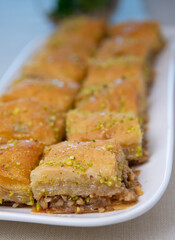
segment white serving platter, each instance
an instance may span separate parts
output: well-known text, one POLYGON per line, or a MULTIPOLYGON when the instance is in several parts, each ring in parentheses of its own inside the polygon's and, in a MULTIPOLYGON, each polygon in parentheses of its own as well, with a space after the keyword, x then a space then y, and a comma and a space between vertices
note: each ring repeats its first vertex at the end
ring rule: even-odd
MULTIPOLYGON (((148 135, 149 143, 149 150, 151 156, 148 162, 138 167, 141 171, 139 178, 144 190, 144 195, 139 198, 139 202, 135 205, 127 209, 123 210, 104 213, 90 214, 70 214, 66 215, 62 214, 53 215, 49 215, 41 213, 31 213, 31 208, 16 208, 1 206, 0 209, 0 220, 4 220, 26 222, 46 224, 52 225, 73 226, 89 227, 102 226, 124 222, 135 218, 143 214, 152 208, 157 203, 164 193, 168 185, 170 179, 173 161, 174 133, 174 72, 175 68, 174 53, 175 29, 166 27, 162 28, 167 41, 167 46, 159 56, 155 65, 156 74, 154 86, 153 86, 149 100, 150 105, 149 110, 149 116, 150 118, 148 135)), ((48 34, 47 34, 36 39, 26 46, 8 70, 0 80, 0 93, 4 92, 8 87, 13 79, 18 75, 21 67, 30 57, 44 42, 48 34)))

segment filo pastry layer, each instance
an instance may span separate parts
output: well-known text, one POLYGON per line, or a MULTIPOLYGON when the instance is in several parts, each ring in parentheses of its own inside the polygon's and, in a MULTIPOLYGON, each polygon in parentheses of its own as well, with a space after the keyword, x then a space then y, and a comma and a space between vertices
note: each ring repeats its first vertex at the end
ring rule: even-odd
POLYGON ((67 117, 66 127, 67 131, 67 137, 69 141, 86 141, 97 140, 114 139, 119 142, 126 156, 126 159, 130 161, 135 160, 139 162, 147 159, 143 156, 142 149, 142 132, 138 118, 134 114, 130 113, 101 112, 97 112, 93 113, 83 112, 77 110, 73 110, 68 112, 67 117))
POLYGON ((110 208, 115 205, 122 202, 133 202, 137 201, 138 196, 141 190, 135 174, 129 169, 125 160, 123 152, 120 146, 113 140, 105 140, 107 141, 83 142, 63 142, 49 147, 45 149, 45 155, 39 166, 31 172, 31 185, 34 197, 37 201, 37 210, 45 210, 46 212, 61 213, 73 213, 98 212, 102 209, 110 208))
POLYGON ((34 202, 30 188, 30 172, 38 165, 43 151, 44 145, 37 141, 23 140, 18 141, 16 140, 12 140, 8 143, 0 146, 0 198, 1 204, 5 204, 8 202, 18 204, 22 204, 33 205, 34 202))
POLYGON ((45 108, 45 105, 36 100, 30 99, 20 99, 5 103, 1 103, 0 108, 0 143, 5 143, 11 139, 23 140, 30 139, 38 140, 42 142, 46 145, 52 144, 62 140, 64 134, 64 130, 65 118, 63 113, 60 113, 52 109, 45 108))

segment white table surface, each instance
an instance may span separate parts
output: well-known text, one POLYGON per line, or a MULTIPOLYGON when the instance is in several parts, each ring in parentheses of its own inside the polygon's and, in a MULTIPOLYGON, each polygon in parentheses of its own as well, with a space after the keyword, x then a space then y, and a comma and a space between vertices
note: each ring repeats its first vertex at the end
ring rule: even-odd
MULTIPOLYGON (((64 240, 73 239, 92 240, 92 239, 99 240, 168 240, 175 240, 175 188, 174 184, 175 180, 175 166, 174 164, 171 180, 167 190, 163 197, 153 209, 144 215, 134 220, 121 224, 97 228, 76 228, 64 227, 50 226, 35 224, 0 221, 0 240, 24 240, 33 239, 41 240, 59 239, 64 240)), ((40 11, 37 4, 42 0, 0 0, 0 78, 7 69, 9 65, 15 58, 21 49, 33 38, 47 29, 48 25, 47 21, 40 11)), ((149 13, 157 19, 166 24, 175 25, 175 13, 174 15, 175 4, 175 0, 147 0, 146 2, 149 13)))

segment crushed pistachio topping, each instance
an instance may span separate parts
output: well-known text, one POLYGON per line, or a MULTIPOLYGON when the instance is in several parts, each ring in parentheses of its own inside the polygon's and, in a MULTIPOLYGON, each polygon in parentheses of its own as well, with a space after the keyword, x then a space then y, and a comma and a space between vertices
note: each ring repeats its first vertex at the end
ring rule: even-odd
POLYGON ((98 131, 99 129, 103 129, 104 127, 104 125, 102 121, 98 121, 97 126, 98 131))
POLYGON ((51 150, 51 147, 46 147, 44 150, 44 152, 47 152, 51 150))
POLYGON ((74 201, 78 200, 78 196, 75 196, 70 199, 74 201))
POLYGON ((10 166, 9 165, 8 163, 4 164, 1 166, 6 169, 10 166))
POLYGON ((32 206, 34 205, 34 200, 32 196, 30 196, 30 202, 27 203, 27 205, 32 206))
POLYGON ((42 165, 44 162, 44 160, 41 160, 39 164, 42 165))
POLYGON ((21 199, 22 203, 24 201, 24 197, 22 195, 21 199))
POLYGON ((46 193, 47 194, 45 190, 46 189, 42 189, 42 191, 41 189, 38 195, 39 196, 41 196, 45 194, 46 193))
POLYGON ((80 185, 81 183, 80 182, 76 182, 76 185, 80 185))
POLYGON ((107 148, 109 150, 113 149, 113 145, 108 145, 107 148))
POLYGON ((18 166, 22 164, 20 162, 16 162, 17 167, 18 166))
POLYGON ((80 207, 77 207, 76 211, 77 209, 77 213, 80 213, 81 210, 80 207))
POLYGON ((73 164, 74 163, 70 160, 68 160, 65 162, 67 166, 72 166, 73 164))
POLYGON ((100 183, 103 184, 105 184, 110 187, 110 185, 111 187, 113 183, 112 180, 111 182, 112 178, 110 179, 107 177, 101 177, 100 179, 100 183))
POLYGON ((57 118, 56 115, 51 115, 49 118, 49 126, 53 127, 55 123, 57 118))
MULTIPOLYGON (((83 174, 82 172, 85 172, 89 166, 90 168, 93 164, 90 162, 86 163, 86 161, 84 160, 75 159, 77 158, 74 156, 69 156, 67 159, 61 160, 57 162, 56 162, 52 160, 49 161, 45 163, 46 165, 55 166, 59 166, 63 167, 68 166, 72 167, 76 170, 81 170, 81 173, 82 174, 83 174)), ((75 172, 78 174, 80 174, 80 172, 75 172)))
POLYGON ((90 162, 86 164, 88 165, 87 166, 91 167, 91 166, 94 164, 90 162))
POLYGON ((36 210, 39 211, 40 209, 40 205, 37 201, 36 206, 36 210))
POLYGON ((132 120, 131 121, 135 119, 132 117, 128 117, 128 120, 132 120))
POLYGON ((141 157, 142 155, 142 147, 140 146, 137 147, 136 157, 141 157))
POLYGON ((14 140, 13 143, 15 145, 19 142, 16 140, 14 140))
POLYGON ((6 148, 0 147, 0 150, 4 150, 6 148))
POLYGON ((95 142, 97 142, 93 139, 90 141, 95 142))
POLYGON ((15 115, 19 113, 20 111, 20 109, 19 108, 15 108, 12 113, 15 115))
POLYGON ((129 133, 136 130, 136 128, 134 127, 129 127, 127 131, 127 133, 129 133))
POLYGON ((11 191, 9 195, 9 197, 11 197, 15 194, 11 191))

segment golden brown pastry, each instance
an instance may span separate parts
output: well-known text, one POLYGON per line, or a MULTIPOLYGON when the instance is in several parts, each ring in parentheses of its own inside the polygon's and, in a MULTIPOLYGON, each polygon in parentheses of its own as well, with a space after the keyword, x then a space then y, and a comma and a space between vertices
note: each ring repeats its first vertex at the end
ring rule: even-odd
POLYGON ((138 118, 134 114, 128 113, 103 112, 98 112, 92 113, 82 112, 77 110, 73 110, 68 112, 67 117, 66 127, 67 131, 67 139, 70 141, 76 141, 74 142, 83 141, 90 141, 111 139, 115 139, 122 147, 125 154, 127 160, 134 160, 140 162, 142 158, 142 133, 139 122, 138 118))
POLYGON ((8 202, 19 204, 33 205, 34 202, 30 188, 30 173, 39 163, 42 153, 44 145, 37 141, 23 140, 20 141, 14 140, 4 145, 0 145, 0 203, 5 205, 7 201, 8 202))
POLYGON ((40 102, 45 108, 52 109, 56 111, 57 111, 65 112, 72 106, 75 95, 80 87, 75 83, 74 83, 67 85, 63 82, 61 82, 55 79, 56 80, 41 82, 43 81, 30 80, 26 80, 19 83, 10 88, 10 90, 8 91, 0 97, 0 101, 5 102, 7 102, 20 99, 31 99, 31 98, 40 102))
POLYGON ((128 22, 124 22, 116 25, 111 26, 109 29, 109 35, 112 36, 122 37, 126 39, 137 39, 141 41, 144 41, 146 45, 148 45, 153 52, 155 53, 161 49, 163 45, 164 41, 161 33, 160 28, 158 23, 153 21, 145 21, 141 22, 137 21, 132 21, 128 22))
POLYGON ((22 75, 26 77, 34 78, 38 79, 47 80, 57 79, 61 81, 63 81, 67 83, 72 82, 80 82, 84 76, 84 65, 80 63, 81 62, 74 58, 65 58, 67 57, 58 58, 54 57, 52 54, 45 57, 33 59, 33 61, 32 61, 23 67, 22 71, 22 75))
POLYGON ((53 110, 44 107, 46 106, 35 100, 22 99, 20 100, 16 100, 9 102, 5 103, 1 103, 0 110, 0 142, 5 143, 11 139, 18 139, 16 140, 25 139, 31 139, 38 140, 42 142, 46 145, 52 144, 62 140, 64 132, 64 115, 53 110))
POLYGON ((31 185, 34 197, 38 202, 37 205, 37 210, 43 209, 47 212, 51 211, 53 213, 75 213, 96 212, 108 210, 112 210, 115 205, 124 202, 135 202, 138 197, 138 193, 141 191, 140 186, 137 181, 137 177, 127 165, 121 147, 113 140, 105 140, 107 141, 84 142, 79 142, 75 143, 71 142, 63 142, 49 147, 45 149, 45 154, 44 159, 36 169, 31 172, 31 185))
POLYGON ((96 57, 102 59, 114 58, 118 57, 127 56, 135 56, 139 57, 144 60, 151 61, 152 54, 148 45, 146 45, 144 41, 141 41, 137 39, 125 39, 124 37, 120 36, 119 37, 115 37, 109 38, 102 42, 102 43, 99 49, 98 50, 96 57))
POLYGON ((142 114, 143 110, 142 102, 140 97, 133 84, 129 82, 126 82, 122 79, 118 79, 113 83, 108 86, 105 86, 105 88, 99 90, 98 88, 94 91, 83 92, 83 89, 77 97, 76 106, 76 108, 82 111, 91 112, 97 112, 97 111, 101 112, 105 111, 124 112, 131 112, 137 115, 138 115, 142 114))
POLYGON ((146 88, 151 76, 151 71, 149 65, 144 61, 140 58, 136 56, 123 56, 121 57, 104 59, 96 59, 91 61, 90 64, 88 74, 84 84, 84 88, 85 87, 96 85, 108 84, 120 78, 133 79, 137 78, 138 79, 137 88, 146 88))
POLYGON ((105 34, 106 32, 106 25, 105 21, 98 19, 82 16, 80 17, 74 17, 64 21, 61 23, 57 31, 51 36, 49 40, 46 44, 46 49, 44 50, 50 50, 54 52, 57 56, 76 58, 78 58, 81 62, 87 63, 88 58, 94 53, 98 43, 105 34))
POLYGON ((56 35, 53 35, 46 44, 45 49, 44 47, 44 52, 51 54, 57 57, 66 57, 72 59, 72 58, 77 60, 84 64, 87 64, 88 58, 95 53, 96 48, 96 44, 92 39, 88 38, 80 37, 81 36, 72 35, 71 38, 66 34, 60 33, 56 35))
POLYGON ((96 18, 94 18, 86 16, 80 16, 78 17, 71 17, 66 20, 63 20, 61 23, 60 28, 58 28, 58 34, 63 33, 61 32, 68 34, 70 38, 71 34, 72 35, 80 37, 92 39, 97 43, 98 43, 101 38, 106 34, 106 23, 104 20, 96 18))

